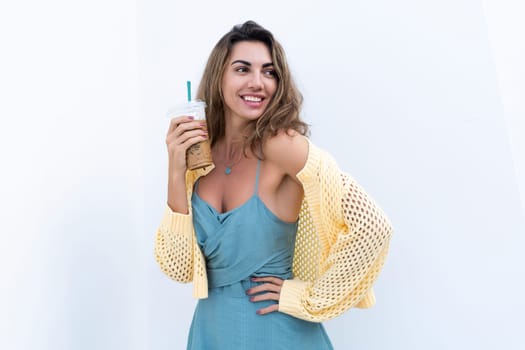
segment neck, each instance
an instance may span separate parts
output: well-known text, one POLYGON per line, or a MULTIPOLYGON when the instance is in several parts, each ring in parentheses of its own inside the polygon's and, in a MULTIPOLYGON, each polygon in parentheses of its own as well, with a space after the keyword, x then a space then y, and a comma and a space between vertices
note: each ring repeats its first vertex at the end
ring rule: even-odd
POLYGON ((244 136, 247 130, 248 124, 244 121, 234 118, 227 114, 225 117, 226 121, 224 137, 219 141, 217 143, 215 147, 215 152, 218 160, 227 163, 235 162, 241 159, 244 155, 244 136))
POLYGON ((223 141, 218 143, 216 147, 216 156, 219 161, 223 163, 231 163, 237 161, 244 156, 243 151, 244 142, 241 138, 233 139, 226 139, 226 137, 223 141))

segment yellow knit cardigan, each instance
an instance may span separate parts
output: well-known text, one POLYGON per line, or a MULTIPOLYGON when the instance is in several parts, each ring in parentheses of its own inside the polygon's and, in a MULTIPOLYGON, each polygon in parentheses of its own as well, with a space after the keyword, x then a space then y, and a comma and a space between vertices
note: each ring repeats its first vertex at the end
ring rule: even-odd
MULTIPOLYGON (((296 175, 304 189, 304 198, 300 213, 293 262, 294 279, 284 281, 279 299, 279 311, 308 321, 319 322, 336 317, 352 307, 368 308, 376 304, 372 286, 382 269, 388 250, 392 228, 384 213, 350 176, 340 171, 332 157, 310 142, 308 158, 304 168, 296 175)), ((212 170, 213 166, 204 170, 188 171, 186 175, 187 198, 189 205, 189 214, 176 213, 166 206, 165 212, 156 234, 155 255, 162 271, 174 280, 185 283, 193 281, 193 297, 206 299, 208 292, 205 259, 197 243, 192 220, 191 199, 193 184, 198 178, 212 170)))

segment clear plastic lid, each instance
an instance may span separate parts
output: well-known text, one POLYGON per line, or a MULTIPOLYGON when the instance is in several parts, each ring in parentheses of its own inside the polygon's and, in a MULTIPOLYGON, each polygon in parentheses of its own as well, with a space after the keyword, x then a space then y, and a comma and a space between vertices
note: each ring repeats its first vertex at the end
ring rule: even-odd
POLYGON ((168 111, 167 116, 169 119, 181 116, 193 116, 196 120, 200 120, 205 119, 205 112, 206 102, 199 100, 193 100, 193 101, 181 103, 176 105, 168 111))

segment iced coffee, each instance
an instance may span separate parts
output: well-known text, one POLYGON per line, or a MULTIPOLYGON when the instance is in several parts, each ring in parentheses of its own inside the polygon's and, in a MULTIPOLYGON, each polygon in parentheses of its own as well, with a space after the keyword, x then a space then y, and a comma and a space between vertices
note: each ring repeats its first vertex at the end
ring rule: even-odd
MULTIPOLYGON (((186 157, 187 168, 190 170, 200 169, 211 165, 212 163, 210 144, 208 140, 205 140, 193 145, 187 150, 186 157)), ((206 105, 204 101, 196 100, 194 101, 190 101, 175 107, 168 112, 168 117, 171 118, 181 116, 193 116, 195 121, 202 121, 206 130, 207 130, 205 115, 205 109, 206 105)))

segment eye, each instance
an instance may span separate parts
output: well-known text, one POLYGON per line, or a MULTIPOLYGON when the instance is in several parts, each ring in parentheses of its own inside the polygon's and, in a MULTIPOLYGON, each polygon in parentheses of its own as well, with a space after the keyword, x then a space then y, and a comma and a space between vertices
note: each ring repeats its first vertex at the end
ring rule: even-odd
POLYGON ((235 71, 240 73, 244 73, 248 72, 248 68, 244 66, 239 66, 241 67, 237 67, 235 70, 235 71))
POLYGON ((276 77, 276 71, 273 69, 268 69, 263 72, 266 76, 272 77, 276 77))

